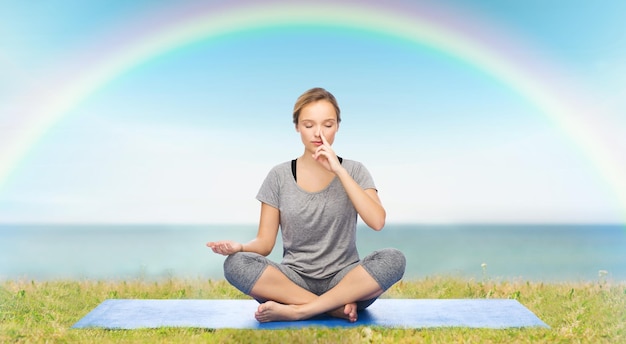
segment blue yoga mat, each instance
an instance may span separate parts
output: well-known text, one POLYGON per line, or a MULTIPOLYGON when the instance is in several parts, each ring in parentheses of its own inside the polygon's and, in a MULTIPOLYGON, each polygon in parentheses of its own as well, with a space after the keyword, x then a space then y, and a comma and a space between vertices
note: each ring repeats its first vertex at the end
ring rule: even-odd
POLYGON ((255 320, 254 313, 258 306, 255 300, 151 300, 129 299, 109 299, 102 303, 75 324, 72 328, 85 328, 128 329, 170 327, 258 329, 281 329, 285 328, 374 326, 406 328, 455 327, 484 328, 494 328, 549 327, 530 311, 516 300, 508 299, 379 299, 366 310, 359 312, 359 320, 354 323, 324 315, 309 320, 284 322, 260 323, 255 320))

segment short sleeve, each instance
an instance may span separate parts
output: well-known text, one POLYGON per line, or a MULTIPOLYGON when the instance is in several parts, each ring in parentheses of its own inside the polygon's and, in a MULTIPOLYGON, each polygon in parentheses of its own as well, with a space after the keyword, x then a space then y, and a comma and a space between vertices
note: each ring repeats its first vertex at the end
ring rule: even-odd
POLYGON ((273 207, 278 208, 280 207, 280 176, 277 170, 277 168, 273 168, 268 174, 262 184, 257 194, 256 199, 273 207))
POLYGON ((371 175, 367 169, 364 165, 358 162, 353 162, 352 167, 351 175, 354 180, 360 185, 362 189, 376 189, 374 181, 371 175))

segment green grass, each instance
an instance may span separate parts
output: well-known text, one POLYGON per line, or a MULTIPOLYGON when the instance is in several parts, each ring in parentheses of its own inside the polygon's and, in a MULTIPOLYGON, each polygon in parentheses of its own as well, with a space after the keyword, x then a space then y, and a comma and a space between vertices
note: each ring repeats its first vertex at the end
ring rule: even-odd
POLYGON ((188 343, 192 342, 243 343, 408 343, 424 342, 445 343, 553 343, 626 343, 626 283, 601 280, 596 282, 547 284, 519 281, 477 281, 451 277, 434 277, 421 280, 400 282, 387 292, 383 297, 396 298, 516 298, 552 328, 533 328, 497 330, 458 328, 417 329, 397 329, 370 327, 343 329, 314 328, 290 330, 218 330, 170 328, 135 330, 69 329, 72 325, 103 301, 110 298, 193 299, 234 299, 247 297, 223 281, 200 280, 128 281, 0 281, 0 343, 41 342, 117 343, 121 342, 158 343, 188 343))

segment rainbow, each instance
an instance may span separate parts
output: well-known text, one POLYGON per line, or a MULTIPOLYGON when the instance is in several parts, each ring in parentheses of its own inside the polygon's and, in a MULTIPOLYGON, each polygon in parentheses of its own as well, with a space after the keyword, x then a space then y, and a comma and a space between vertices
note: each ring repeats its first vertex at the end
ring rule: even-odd
POLYGON ((0 189, 4 186, 9 178, 46 133, 75 109, 86 99, 117 78, 146 62, 164 54, 200 41, 263 28, 295 27, 304 25, 344 29, 353 29, 382 34, 443 52, 479 69, 514 90, 536 108, 577 147, 596 169, 616 199, 621 209, 626 213, 626 175, 597 134, 593 133, 580 109, 570 104, 572 99, 557 94, 558 85, 548 85, 543 77, 527 66, 503 55, 502 50, 484 43, 477 36, 460 29, 448 21, 434 20, 424 14, 361 3, 320 3, 310 4, 297 2, 269 3, 261 4, 252 2, 244 5, 237 3, 237 7, 207 8, 187 14, 165 25, 159 25, 145 32, 132 33, 130 44, 123 45, 98 62, 92 62, 84 72, 79 72, 73 80, 64 82, 65 87, 56 90, 35 107, 28 109, 25 121, 19 131, 0 152, 0 189))

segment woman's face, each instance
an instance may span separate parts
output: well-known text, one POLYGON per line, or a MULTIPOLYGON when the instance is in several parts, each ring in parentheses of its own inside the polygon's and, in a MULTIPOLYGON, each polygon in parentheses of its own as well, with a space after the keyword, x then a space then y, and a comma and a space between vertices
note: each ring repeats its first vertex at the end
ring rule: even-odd
POLYGON ((300 133, 302 141, 306 150, 312 153, 322 144, 322 133, 329 144, 332 145, 339 125, 335 109, 331 103, 325 100, 321 100, 309 104, 301 109, 296 130, 300 133))

